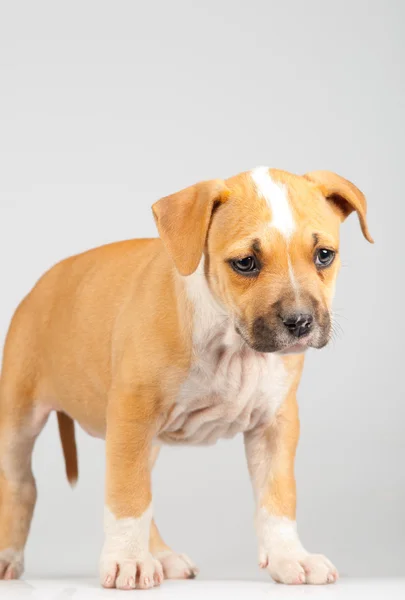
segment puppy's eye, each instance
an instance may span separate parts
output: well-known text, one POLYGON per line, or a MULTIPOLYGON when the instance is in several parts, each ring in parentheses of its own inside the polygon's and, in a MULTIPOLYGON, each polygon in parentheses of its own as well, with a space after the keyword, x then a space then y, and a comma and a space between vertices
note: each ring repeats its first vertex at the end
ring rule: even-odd
POLYGON ((240 274, 249 276, 258 274, 259 270, 259 266, 257 261, 254 256, 249 256, 244 258, 236 260, 231 260, 230 263, 232 267, 236 272, 240 274))
POLYGON ((323 268, 327 267, 331 265, 335 257, 335 252, 332 250, 324 248, 321 248, 316 251, 314 259, 315 265, 319 268, 323 268))

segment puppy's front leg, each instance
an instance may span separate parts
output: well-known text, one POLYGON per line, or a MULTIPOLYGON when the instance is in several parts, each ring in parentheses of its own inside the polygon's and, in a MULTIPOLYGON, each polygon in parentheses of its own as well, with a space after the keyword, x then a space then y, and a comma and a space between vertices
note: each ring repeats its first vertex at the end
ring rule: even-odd
POLYGON ((290 584, 301 584, 305 583, 316 584, 333 583, 338 578, 338 573, 330 561, 322 555, 310 554, 303 547, 298 536, 296 522, 296 491, 294 473, 294 462, 299 433, 298 409, 294 389, 289 394, 279 411, 272 425, 265 429, 248 432, 245 436, 245 444, 249 468, 255 492, 257 503, 256 525, 259 541, 259 563, 262 568, 267 568, 275 581, 290 584))
POLYGON ((107 412, 106 455, 106 470, 105 541, 101 556, 100 567, 101 584, 105 587, 116 587, 120 589, 131 589, 135 588, 148 589, 163 582, 163 572, 160 562, 152 557, 149 551, 149 541, 152 516, 152 502, 150 472, 150 456, 154 427, 153 411, 143 408, 143 399, 138 397, 115 395, 110 399, 107 412))

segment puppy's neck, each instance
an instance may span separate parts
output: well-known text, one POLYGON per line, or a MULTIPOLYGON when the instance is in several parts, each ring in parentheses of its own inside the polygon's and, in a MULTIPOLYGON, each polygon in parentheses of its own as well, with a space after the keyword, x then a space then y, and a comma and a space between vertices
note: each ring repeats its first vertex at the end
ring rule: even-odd
POLYGON ((242 344, 243 342, 238 334, 236 333, 232 319, 211 292, 205 273, 204 257, 203 256, 196 271, 191 275, 183 278, 188 299, 192 305, 193 315, 193 345, 196 350, 201 350, 217 342, 222 345, 242 344))

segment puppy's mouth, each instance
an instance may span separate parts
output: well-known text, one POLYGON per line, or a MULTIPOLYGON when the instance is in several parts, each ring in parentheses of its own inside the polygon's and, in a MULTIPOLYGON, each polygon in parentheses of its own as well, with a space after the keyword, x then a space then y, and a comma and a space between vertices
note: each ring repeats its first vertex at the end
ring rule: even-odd
POLYGON ((325 328, 317 327, 307 335, 302 336, 299 340, 283 332, 267 327, 253 329, 250 335, 244 327, 240 325, 235 325, 235 330, 249 347, 260 353, 276 353, 281 355, 300 354, 304 353, 310 348, 319 349, 324 347, 329 342, 329 329, 325 328))
POLYGON ((313 336, 308 336, 308 339, 302 340, 298 342, 274 342, 270 341, 268 342, 263 340, 259 341, 255 341, 249 344, 253 349, 261 353, 276 353, 282 355, 297 354, 301 354, 305 352, 310 348, 318 348, 315 344, 311 343, 311 337, 313 336))

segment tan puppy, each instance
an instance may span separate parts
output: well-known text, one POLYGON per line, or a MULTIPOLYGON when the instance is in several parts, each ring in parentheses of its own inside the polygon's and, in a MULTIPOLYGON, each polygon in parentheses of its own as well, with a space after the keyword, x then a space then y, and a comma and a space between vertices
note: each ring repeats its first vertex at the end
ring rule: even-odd
POLYGON ((151 469, 161 443, 210 444, 221 438, 244 433, 247 459, 256 496, 260 567, 267 567, 276 582, 329 584, 337 579, 337 570, 325 556, 307 553, 299 541, 295 520, 294 459, 299 430, 296 395, 307 347, 323 348, 331 336, 330 308, 339 264, 339 225, 353 211, 357 212, 364 236, 372 242, 367 226, 365 197, 353 184, 325 170, 298 177, 281 171, 259 168, 232 178, 201 183, 156 202, 153 211, 161 239, 132 240, 101 247, 63 261, 46 273, 16 310, 6 341, 0 388, 0 578, 13 579, 23 572, 23 554, 37 494, 31 464, 33 445, 51 411, 57 411, 68 476, 72 483, 78 478, 73 419, 89 433, 106 439, 107 466, 105 510, 105 540, 100 567, 102 585, 121 589, 150 588, 167 578, 194 577, 198 570, 186 556, 174 553, 162 540, 152 519, 151 469))

